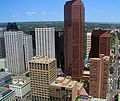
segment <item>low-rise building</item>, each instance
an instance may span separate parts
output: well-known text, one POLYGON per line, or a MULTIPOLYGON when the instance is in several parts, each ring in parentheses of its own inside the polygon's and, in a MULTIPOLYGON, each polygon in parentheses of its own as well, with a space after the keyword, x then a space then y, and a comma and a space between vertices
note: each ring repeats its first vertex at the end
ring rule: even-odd
POLYGON ((51 91, 50 96, 51 101, 74 101, 76 99, 77 93, 77 81, 74 81, 70 79, 72 78, 58 77, 57 79, 50 84, 50 93, 51 91))
POLYGON ((30 78, 23 76, 16 76, 12 78, 14 79, 13 80, 11 85, 9 85, 9 87, 10 89, 15 91, 15 95, 17 99, 24 99, 28 96, 30 95, 30 78))
POLYGON ((0 87, 0 101, 15 101, 16 100, 15 97, 15 92, 14 91, 7 88, 0 87))
POLYGON ((6 72, 0 72, 0 87, 6 85, 4 84, 8 84, 12 82, 12 78, 10 73, 6 72))
POLYGON ((0 61, 0 69, 5 69, 5 58, 1 58, 0 61))

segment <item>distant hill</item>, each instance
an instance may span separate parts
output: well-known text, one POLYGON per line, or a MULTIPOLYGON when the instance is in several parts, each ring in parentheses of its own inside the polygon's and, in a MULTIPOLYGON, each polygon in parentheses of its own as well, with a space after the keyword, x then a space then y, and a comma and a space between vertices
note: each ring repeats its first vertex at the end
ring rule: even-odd
MULTIPOLYGON (((63 30, 64 28, 64 22, 62 21, 42 21, 40 22, 16 22, 19 27, 20 25, 21 30, 26 31, 31 30, 35 30, 33 29, 40 26, 44 26, 55 27, 56 30, 63 30)), ((86 22, 85 25, 86 28, 91 29, 98 27, 103 28, 120 28, 120 23, 98 23, 94 22, 96 23, 92 22, 86 22)), ((0 27, 6 27, 7 25, 7 23, 0 23, 0 27)))

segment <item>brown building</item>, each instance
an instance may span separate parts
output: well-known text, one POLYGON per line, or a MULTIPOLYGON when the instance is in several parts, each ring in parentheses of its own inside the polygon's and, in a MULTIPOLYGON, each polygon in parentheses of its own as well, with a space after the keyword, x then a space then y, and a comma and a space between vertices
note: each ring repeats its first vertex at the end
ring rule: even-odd
POLYGON ((110 56, 110 31, 106 30, 93 30, 92 32, 91 45, 90 58, 99 58, 99 54, 105 54, 105 56, 110 56))
POLYGON ((50 90, 51 94, 50 92, 50 98, 51 100, 49 101, 75 101, 77 94, 77 81, 73 81, 69 78, 59 77, 57 79, 50 84, 50 90))
POLYGON ((84 59, 83 55, 84 57, 84 6, 81 0, 74 0, 70 1, 66 2, 66 3, 64 7, 64 49, 65 65, 65 74, 71 76, 73 77, 71 78, 78 80, 82 79, 82 74, 84 59))
POLYGON ((33 57, 31 61, 29 61, 29 65, 30 77, 30 83, 31 89, 32 101, 48 101, 49 99, 50 91, 48 90, 50 90, 49 86, 57 77, 56 69, 57 69, 56 59, 49 58, 36 56, 37 57, 33 57))
POLYGON ((94 97, 97 98, 106 98, 107 92, 108 88, 107 90, 107 83, 109 72, 109 62, 110 64, 109 60, 109 56, 105 56, 102 54, 101 53, 100 58, 91 58, 90 61, 90 76, 89 91, 89 95, 94 97))

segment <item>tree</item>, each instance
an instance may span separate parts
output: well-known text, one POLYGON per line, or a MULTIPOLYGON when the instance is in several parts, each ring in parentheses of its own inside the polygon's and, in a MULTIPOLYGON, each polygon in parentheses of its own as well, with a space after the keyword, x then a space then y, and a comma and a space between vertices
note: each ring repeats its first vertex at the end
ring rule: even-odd
POLYGON ((111 75, 112 74, 114 73, 114 67, 111 66, 109 70, 111 75))
POLYGON ((4 72, 5 71, 2 67, 0 70, 0 72, 4 72))

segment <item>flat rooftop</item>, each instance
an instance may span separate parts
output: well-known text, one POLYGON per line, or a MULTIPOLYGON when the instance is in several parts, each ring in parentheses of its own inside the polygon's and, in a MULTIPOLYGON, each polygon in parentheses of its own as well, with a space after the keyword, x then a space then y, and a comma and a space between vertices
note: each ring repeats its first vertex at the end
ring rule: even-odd
POLYGON ((12 86, 17 86, 22 87, 27 84, 30 83, 30 78, 25 76, 16 76, 11 79, 13 79, 12 82, 12 86))
POLYGON ((2 97, 6 95, 11 92, 13 92, 13 91, 7 88, 1 87, 0 88, 0 97, 2 97))
POLYGON ((44 26, 40 26, 34 29, 50 29, 55 27, 44 26))
POLYGON ((84 69, 83 74, 88 75, 90 75, 90 71, 85 70, 84 69))
POLYGON ((71 88, 78 83, 76 82, 78 81, 74 81, 68 78, 63 77, 59 77, 49 85, 52 85, 50 86, 62 87, 71 88))
POLYGON ((32 58, 29 62, 35 63, 39 63, 48 64, 56 60, 55 58, 51 58, 45 57, 36 56, 32 58))
POLYGON ((102 99, 96 98, 92 98, 91 101, 108 101, 106 99, 102 99))
POLYGON ((6 72, 0 72, 0 79, 4 78, 5 76, 12 75, 10 73, 6 72))
POLYGON ((95 61, 100 60, 102 59, 99 58, 92 58, 89 60, 97 60, 95 61))

